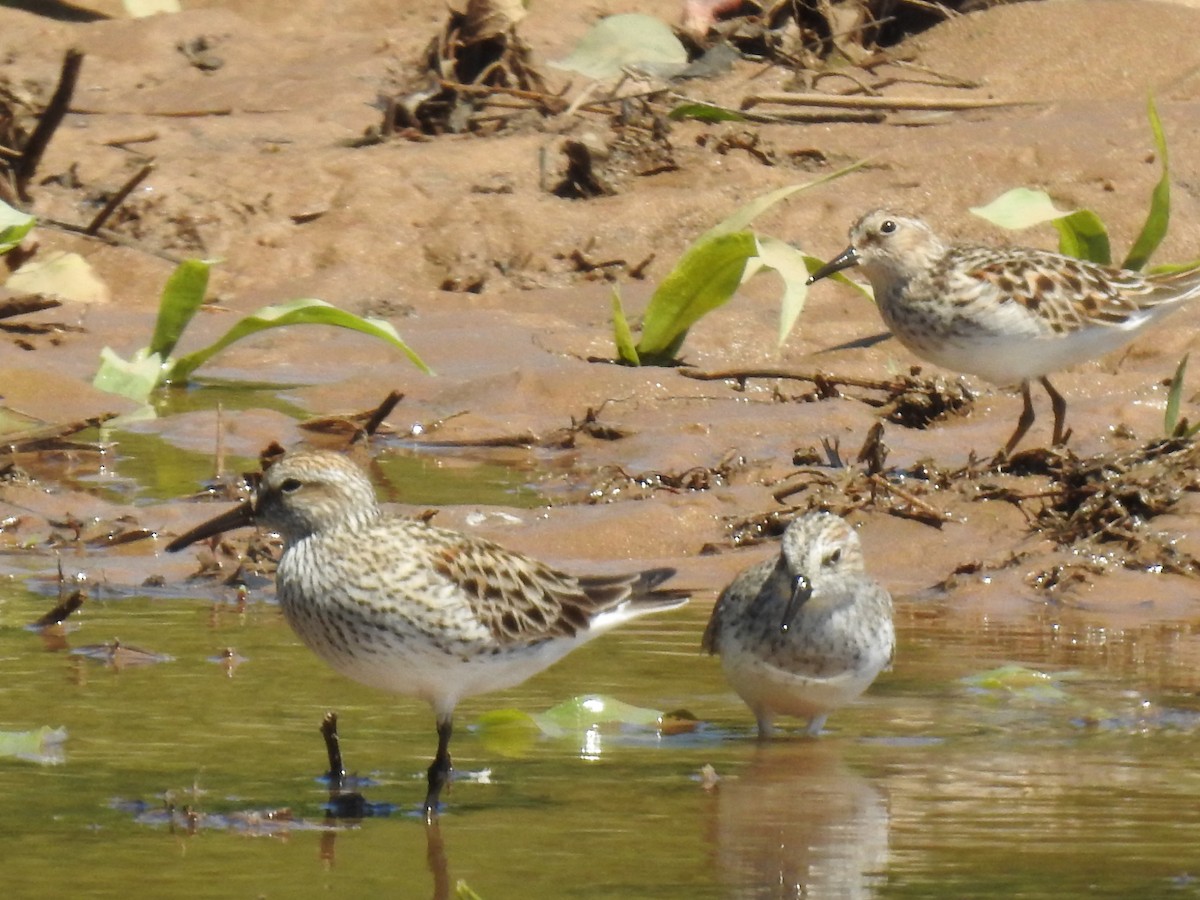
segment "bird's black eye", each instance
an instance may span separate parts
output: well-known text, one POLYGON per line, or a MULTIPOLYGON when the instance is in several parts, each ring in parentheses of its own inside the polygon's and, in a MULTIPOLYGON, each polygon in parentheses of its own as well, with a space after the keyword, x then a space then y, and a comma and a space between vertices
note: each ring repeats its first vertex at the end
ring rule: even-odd
POLYGON ((827 555, 822 563, 826 566, 832 566, 839 562, 841 557, 841 550, 840 548, 827 555))
POLYGON ((897 229, 897 225, 895 221, 889 219, 882 222, 879 229, 882 234, 889 234, 894 233, 897 229))
POLYGON ((288 478, 283 481, 280 486, 281 493, 289 494, 295 492, 302 486, 302 482, 295 478, 288 478))

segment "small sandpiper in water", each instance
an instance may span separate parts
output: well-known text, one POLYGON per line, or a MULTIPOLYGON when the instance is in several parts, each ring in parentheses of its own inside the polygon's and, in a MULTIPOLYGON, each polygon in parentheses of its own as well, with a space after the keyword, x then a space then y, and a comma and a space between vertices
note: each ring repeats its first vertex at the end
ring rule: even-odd
POLYGON ((855 531, 841 518, 828 512, 811 512, 791 522, 784 534, 779 554, 741 572, 718 598, 702 640, 702 648, 720 656, 726 678, 755 714, 760 738, 772 736, 774 717, 782 714, 808 719, 807 734, 818 736, 829 713, 859 697, 892 660, 895 642, 891 600, 887 591, 865 574, 861 545, 855 531))
POLYGON ((1070 435, 1065 429, 1066 402, 1050 383, 1048 374, 1100 356, 1130 342, 1148 327, 1200 293, 1200 269, 1156 276, 1108 267, 1041 250, 945 244, 921 219, 879 209, 863 216, 850 230, 850 247, 807 279, 809 284, 852 266, 860 265, 870 280, 883 321, 903 344, 920 357, 948 369, 978 376, 997 385, 1020 384, 1024 405, 1018 424, 1002 451, 1009 456, 1035 420, 1029 381, 1038 379, 1049 395, 1054 413, 1053 444, 1062 445, 1070 435))
POLYGON ((277 594, 286 620, 305 644, 337 671, 368 686, 424 699, 434 708, 439 742, 436 756, 430 767, 424 808, 427 818, 436 814, 439 795, 451 776, 450 743, 453 711, 461 698, 516 686, 585 642, 635 616, 682 606, 689 596, 684 591, 656 589, 675 572, 665 567, 626 575, 575 577, 486 541, 381 511, 367 475, 341 454, 321 451, 295 451, 285 455, 264 471, 254 499, 183 534, 168 545, 169 552, 232 528, 257 523, 281 533, 285 546, 277 568, 277 594))

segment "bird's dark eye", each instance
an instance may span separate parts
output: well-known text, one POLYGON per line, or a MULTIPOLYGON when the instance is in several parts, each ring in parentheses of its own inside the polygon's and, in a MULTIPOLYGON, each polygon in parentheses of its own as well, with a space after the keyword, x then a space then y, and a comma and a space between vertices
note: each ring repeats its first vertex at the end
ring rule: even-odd
POLYGON ((889 219, 882 222, 879 229, 882 234, 889 234, 894 233, 897 229, 897 225, 895 221, 889 219))
POLYGON ((283 481, 280 486, 281 493, 289 494, 295 492, 302 486, 302 482, 295 478, 288 478, 283 481))
POLYGON ((839 562, 841 557, 841 550, 840 548, 827 555, 822 563, 826 566, 832 566, 839 562))

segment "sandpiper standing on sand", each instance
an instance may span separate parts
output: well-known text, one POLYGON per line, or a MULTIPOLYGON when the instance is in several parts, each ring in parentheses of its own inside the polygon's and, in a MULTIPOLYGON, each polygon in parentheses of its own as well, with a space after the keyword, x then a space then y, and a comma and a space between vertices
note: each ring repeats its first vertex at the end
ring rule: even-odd
POLYGON ((544 669, 586 641, 623 622, 646 613, 675 608, 688 600, 686 591, 655 589, 675 572, 665 567, 626 575, 573 577, 488 541, 383 512, 367 475, 341 454, 323 451, 294 451, 265 470, 253 499, 173 540, 166 549, 176 551, 199 539, 255 522, 278 531, 285 542, 276 575, 278 599, 288 623, 307 646, 339 672, 366 685, 425 699, 434 709, 439 740, 436 757, 429 768, 425 812, 428 818, 436 813, 439 794, 451 774, 450 742, 453 710, 461 698, 515 686, 544 669))
POLYGON ((783 714, 808 719, 807 734, 818 735, 829 713, 857 698, 893 660, 895 641, 891 600, 887 591, 865 574, 861 544, 855 531, 841 518, 829 512, 810 512, 788 524, 779 554, 741 572, 718 598, 702 640, 702 648, 719 656, 728 681, 756 715, 760 738, 772 736, 774 716, 783 714))
POLYGON ((807 279, 809 284, 850 266, 861 265, 871 283, 882 318, 899 340, 915 354, 949 370, 975 375, 998 385, 1021 384, 1024 406, 1016 428, 1003 450, 1009 456, 1035 420, 1029 382, 1036 377, 1049 394, 1054 414, 1053 444, 1066 443, 1066 401, 1051 385, 1048 374, 1097 357, 1128 343, 1154 323, 1200 293, 1200 268, 1170 274, 1150 275, 1108 267, 1042 250, 946 244, 921 219, 879 209, 863 216, 850 230, 850 247, 807 279))

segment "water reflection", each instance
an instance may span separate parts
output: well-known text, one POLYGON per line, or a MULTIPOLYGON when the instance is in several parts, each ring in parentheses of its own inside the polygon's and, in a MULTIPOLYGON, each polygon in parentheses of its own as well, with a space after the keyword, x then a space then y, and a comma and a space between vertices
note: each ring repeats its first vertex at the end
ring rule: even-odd
POLYGON ((851 898, 872 896, 882 882, 889 855, 889 813, 886 799, 876 787, 843 763, 838 741, 795 739, 757 743, 748 769, 722 778, 714 790, 712 838, 717 857, 717 869, 736 898, 830 897, 851 898))

